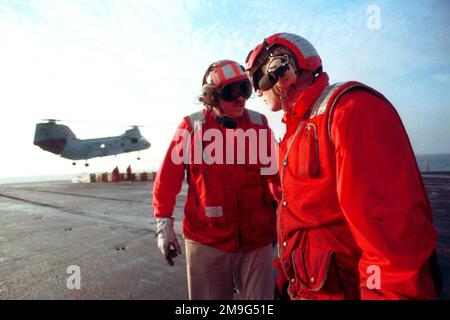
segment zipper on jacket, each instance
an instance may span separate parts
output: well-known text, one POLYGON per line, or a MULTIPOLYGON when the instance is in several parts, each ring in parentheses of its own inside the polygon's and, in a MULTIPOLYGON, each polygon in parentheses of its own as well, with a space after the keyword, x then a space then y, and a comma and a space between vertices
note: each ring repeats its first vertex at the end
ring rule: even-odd
MULTIPOLYGON (((241 218, 239 214, 239 206, 240 208, 238 193, 238 185, 236 179, 236 167, 237 163, 235 158, 232 165, 233 169, 233 177, 235 202, 235 216, 237 220, 237 228, 238 246, 238 250, 240 250, 242 246, 241 227, 241 218)), ((233 144, 233 149, 236 144, 234 142, 233 144)), ((236 150, 233 150, 233 154, 234 152, 236 150)))
MULTIPOLYGON (((304 123, 304 121, 301 121, 298 126, 289 143, 284 157, 283 160, 280 175, 280 182, 282 194, 281 204, 280 213, 277 218, 278 221, 277 226, 278 224, 281 246, 285 242, 281 226, 281 210, 283 210, 285 200, 285 196, 283 180, 285 166, 287 165, 287 160, 290 149, 304 123)), ((286 270, 280 254, 281 249, 279 245, 278 252, 278 257, 280 258, 281 266, 283 270, 285 275, 289 276, 289 274, 286 270)), ((287 280, 290 281, 290 279, 287 280)))

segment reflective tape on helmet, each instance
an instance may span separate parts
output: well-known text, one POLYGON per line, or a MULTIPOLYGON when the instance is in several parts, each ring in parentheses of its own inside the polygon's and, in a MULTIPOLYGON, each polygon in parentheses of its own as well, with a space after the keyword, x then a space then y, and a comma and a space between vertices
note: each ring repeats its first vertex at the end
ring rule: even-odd
POLYGON ((211 72, 208 76, 208 78, 207 82, 209 83, 213 83, 215 85, 221 82, 219 75, 215 72, 211 72))
POLYGON ((229 64, 220 69, 222 70, 222 73, 223 75, 225 80, 227 80, 235 77, 239 74, 237 74, 232 66, 232 64, 229 64))
POLYGON ((210 76, 211 80, 216 87, 220 86, 226 83, 230 83, 234 80, 238 80, 246 78, 246 74, 239 64, 234 62, 230 62, 219 66, 211 71, 210 76))
POLYGON ((317 52, 310 42, 303 38, 297 35, 289 33, 281 33, 278 38, 281 38, 291 42, 292 43, 299 49, 302 54, 306 59, 313 56, 318 56, 317 52))

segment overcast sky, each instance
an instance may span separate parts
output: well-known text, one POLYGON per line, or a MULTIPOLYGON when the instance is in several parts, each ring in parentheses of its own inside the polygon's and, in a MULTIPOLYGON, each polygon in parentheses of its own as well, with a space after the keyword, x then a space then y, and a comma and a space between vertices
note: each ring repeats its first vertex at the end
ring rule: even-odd
MULTIPOLYGON (((372 86, 383 93, 395 105, 403 120, 416 153, 450 153, 450 23, 450 1, 224 1, 42 0, 16 1, 0 0, 0 136, 2 147, 0 177, 23 175, 44 175, 86 171, 82 162, 74 168, 69 161, 33 146, 35 124, 46 117, 74 121, 67 123, 79 138, 91 138, 121 134, 128 128, 115 125, 147 125, 140 130, 152 144, 151 148, 141 154, 142 160, 137 162, 135 154, 89 160, 92 172, 109 171, 117 164, 123 171, 130 162, 136 170, 157 169, 177 125, 184 116, 202 108, 194 101, 200 90, 203 73, 211 62, 221 59, 232 59, 243 63, 248 51, 270 34, 284 31, 299 34, 311 41, 321 56, 331 82, 358 80, 372 86), (368 28, 368 22, 374 16, 373 5, 380 12, 380 28, 368 28)), ((267 115, 276 134, 282 135, 281 114, 271 114, 259 99, 251 98, 246 105, 267 115)))

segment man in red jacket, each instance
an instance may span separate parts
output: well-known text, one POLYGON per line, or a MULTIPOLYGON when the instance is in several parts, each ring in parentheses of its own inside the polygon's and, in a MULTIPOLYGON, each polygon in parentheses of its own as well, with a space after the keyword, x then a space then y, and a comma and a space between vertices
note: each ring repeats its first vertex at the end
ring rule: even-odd
POLYGON ((173 228, 174 221, 172 217, 176 196, 180 192, 185 172, 187 176, 188 192, 184 211, 183 228, 186 251, 189 299, 233 299, 233 290, 239 290, 241 299, 272 299, 273 289, 272 243, 275 239, 275 212, 272 193, 276 196, 278 179, 277 162, 268 148, 276 149, 267 120, 262 114, 245 108, 245 104, 252 91, 251 84, 243 67, 234 61, 223 60, 214 63, 208 68, 203 79, 203 91, 199 99, 205 105, 204 109, 184 118, 171 143, 155 181, 153 193, 154 214, 157 218, 158 245, 170 265, 174 265, 173 259, 182 252, 173 228))
POLYGON ((409 140, 402 123, 395 109, 383 95, 362 83, 350 82, 329 85, 327 75, 322 69, 321 59, 312 45, 305 39, 295 34, 280 33, 270 36, 248 54, 246 67, 256 91, 274 111, 283 110, 286 133, 280 144, 280 174, 283 197, 277 213, 277 227, 279 246, 279 258, 274 262, 281 271, 277 283, 281 288, 284 284, 291 299, 432 299, 437 297, 439 270, 434 252, 438 235, 433 225, 431 209, 409 140))

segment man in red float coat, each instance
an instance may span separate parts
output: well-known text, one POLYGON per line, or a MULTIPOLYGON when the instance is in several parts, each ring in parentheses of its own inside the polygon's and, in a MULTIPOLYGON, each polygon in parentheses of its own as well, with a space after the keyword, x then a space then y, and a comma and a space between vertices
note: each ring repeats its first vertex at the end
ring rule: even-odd
POLYGON ((402 123, 395 109, 383 95, 369 87, 357 82, 351 82, 329 85, 327 73, 323 72, 320 58, 313 46, 305 38, 289 33, 279 33, 271 36, 249 53, 245 65, 256 91, 274 111, 283 110, 286 133, 280 144, 280 174, 283 197, 277 213, 279 257, 274 264, 281 270, 277 283, 280 289, 286 288, 291 299, 436 299, 439 285, 439 271, 435 251, 438 234, 433 226, 431 209, 409 140, 402 123))
POLYGON ((173 259, 182 252, 173 228, 174 222, 172 216, 177 194, 180 192, 185 172, 187 176, 188 192, 184 210, 183 233, 185 240, 189 299, 233 299, 234 292, 239 291, 241 299, 272 299, 273 289, 272 243, 276 237, 275 222, 274 195, 279 185, 277 170, 277 159, 272 157, 274 170, 265 171, 268 163, 255 158, 265 147, 275 147, 267 120, 262 114, 245 108, 245 104, 252 91, 251 84, 242 66, 233 61, 223 60, 214 63, 208 68, 203 79, 203 92, 199 99, 205 105, 205 109, 184 118, 171 143, 156 178, 153 193, 154 214, 157 218, 158 245, 170 265, 174 265, 173 259), (242 135, 249 137, 242 141, 242 135))
POLYGON ((118 168, 117 166, 113 169, 112 174, 112 181, 118 183, 120 180, 120 173, 118 168))
POLYGON ((134 182, 134 177, 132 171, 131 165, 129 165, 126 170, 127 178, 128 181, 134 182))

